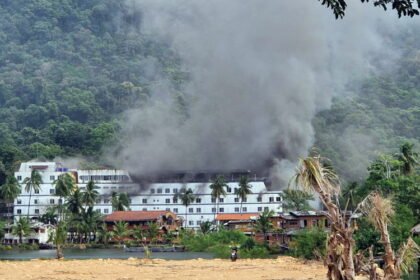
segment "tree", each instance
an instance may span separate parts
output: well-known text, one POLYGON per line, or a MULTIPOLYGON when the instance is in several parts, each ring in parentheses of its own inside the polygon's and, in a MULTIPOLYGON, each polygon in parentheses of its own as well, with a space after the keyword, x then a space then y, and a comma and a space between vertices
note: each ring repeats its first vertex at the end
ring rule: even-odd
POLYGON ((147 235, 151 243, 153 243, 157 238, 159 234, 159 226, 158 224, 153 222, 149 222, 147 228, 147 235))
POLYGON ((206 221, 201 223, 200 224, 200 230, 204 235, 210 233, 210 232, 212 228, 212 223, 210 221, 206 221))
POLYGON ((83 231, 84 231, 85 239, 89 243, 92 239, 95 240, 97 236, 91 237, 92 232, 95 236, 98 227, 102 221, 102 217, 100 213, 96 211, 94 211, 92 206, 89 206, 89 207, 81 212, 81 220, 83 231))
POLYGON ((195 197, 191 188, 187 189, 186 188, 182 188, 178 193, 174 195, 174 198, 177 199, 179 198, 184 206, 185 206, 185 228, 187 228, 188 223, 187 225, 188 206, 194 201, 195 197))
POLYGON ((268 245, 267 240, 267 234, 273 229, 273 225, 271 221, 271 219, 274 215, 274 211, 272 210, 267 210, 267 209, 262 212, 256 221, 255 225, 254 225, 256 232, 260 232, 263 234, 264 240, 264 244, 268 245))
POLYGON ((83 192, 83 196, 82 200, 85 205, 89 207, 93 207, 95 203, 98 196, 99 196, 99 192, 97 191, 97 187, 94 183, 93 181, 89 181, 86 186, 86 190, 83 192))
POLYGON ((340 210, 338 201, 340 192, 340 184, 337 176, 329 164, 324 164, 319 156, 315 156, 302 159, 300 161, 293 180, 297 186, 303 187, 303 189, 316 192, 327 211, 327 217, 332 225, 327 241, 327 255, 326 260, 328 268, 328 279, 333 280, 355 280, 355 273, 353 257, 353 233, 354 229, 351 223, 351 219, 346 217, 345 213, 340 210))
POLYGON ((236 189, 235 193, 240 200, 241 200, 240 207, 240 213, 242 213, 242 206, 243 202, 247 197, 247 195, 252 193, 251 189, 252 187, 253 186, 249 184, 249 181, 247 176, 241 176, 239 183, 239 187, 240 188, 236 189))
POLYGON ((73 192, 68 198, 66 205, 68 210, 73 214, 76 215, 80 214, 83 208, 83 196, 79 188, 76 188, 73 192))
POLYGON ((56 225, 58 222, 58 216, 56 212, 57 212, 55 207, 48 207, 45 212, 40 218, 40 221, 43 223, 47 224, 56 225))
POLYGON ((59 196, 60 198, 61 203, 59 205, 60 209, 59 210, 59 215, 61 220, 63 219, 62 214, 63 213, 62 208, 63 204, 63 199, 68 197, 72 192, 75 186, 75 182, 73 176, 68 173, 64 173, 64 174, 59 175, 57 179, 54 182, 55 190, 55 194, 59 196))
POLYGON ((112 192, 112 196, 111 200, 112 206, 113 211, 126 211, 128 208, 129 210, 130 201, 128 196, 127 193, 120 193, 112 192))
POLYGON ((64 245, 67 239, 67 227, 64 221, 60 221, 57 225, 55 229, 55 231, 50 232, 48 242, 52 242, 55 246, 56 248, 56 253, 57 259, 63 259, 64 257, 62 246, 64 245))
MULTIPOLYGON (((13 203, 13 202, 19 195, 21 191, 21 188, 18 182, 14 176, 8 176, 4 185, 1 186, 0 193, 2 198, 8 203, 13 203)), ((8 213, 9 214, 10 207, 7 207, 7 209, 8 213)), ((8 218, 9 223, 10 223, 10 219, 9 215, 8 214, 8 218)))
POLYGON ((17 235, 19 238, 19 243, 22 244, 23 238, 24 237, 28 236, 31 234, 32 230, 30 226, 29 219, 24 217, 20 217, 18 221, 12 226, 12 231, 13 235, 17 235))
POLYGON ((418 163, 417 161, 418 157, 418 153, 414 152, 413 150, 414 144, 410 143, 404 143, 400 148, 400 153, 395 156, 402 162, 401 170, 402 174, 406 175, 410 175, 413 171, 418 163))
MULTIPOLYGON (((374 5, 382 7, 385 10, 387 10, 387 4, 391 4, 392 8, 398 12, 399 17, 404 16, 408 16, 412 17, 418 15, 419 15, 419 11, 415 7, 415 0, 374 0, 374 5)), ((325 5, 330 8, 333 12, 336 18, 343 18, 345 14, 345 10, 347 6, 346 0, 317 0, 321 1, 322 5, 325 5)), ((420 2, 417 0, 417 7, 420 8, 420 2)), ((361 2, 369 2, 369 0, 361 0, 361 2)))
POLYGON ((216 178, 210 186, 211 191, 212 189, 211 195, 214 200, 215 198, 215 205, 216 207, 215 216, 218 214, 219 208, 220 197, 222 196, 226 196, 226 192, 224 188, 226 187, 227 188, 228 186, 225 180, 224 176, 220 175, 216 177, 216 178))
POLYGON ((283 206, 285 209, 292 210, 300 211, 309 210, 311 209, 309 205, 308 200, 314 200, 313 195, 304 191, 295 189, 290 189, 290 188, 283 191, 283 206))
POLYGON ((26 177, 23 182, 23 183, 25 186, 25 191, 28 192, 29 192, 29 197, 28 208, 27 217, 29 220, 29 212, 30 208, 32 191, 36 192, 41 190, 42 178, 40 173, 36 170, 32 170, 31 175, 30 177, 26 177))
POLYGON ((101 242, 106 245, 108 245, 109 240, 113 238, 113 231, 109 231, 107 226, 106 223, 102 223, 102 225, 101 226, 97 228, 97 239, 101 242))
POLYGON ((117 222, 116 221, 113 227, 113 234, 114 238, 116 238, 120 244, 122 244, 125 237, 129 236, 131 232, 128 228, 128 223, 121 221, 117 222))

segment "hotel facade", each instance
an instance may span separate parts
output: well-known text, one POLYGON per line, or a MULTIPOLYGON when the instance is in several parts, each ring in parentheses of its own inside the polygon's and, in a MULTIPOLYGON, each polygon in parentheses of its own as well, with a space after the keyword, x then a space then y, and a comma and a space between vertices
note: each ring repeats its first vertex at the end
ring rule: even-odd
POLYGON ((224 174, 228 186, 225 190, 227 194, 220 198, 217 212, 215 200, 211 195, 211 179, 221 173, 216 173, 174 174, 170 176, 156 178, 152 180, 133 179, 127 171, 123 170, 108 169, 88 170, 66 168, 59 163, 51 162, 26 162, 21 164, 19 170, 15 172, 15 176, 22 188, 21 193, 14 202, 14 208, 13 212, 15 220, 20 217, 28 215, 29 193, 24 190, 23 182, 25 178, 30 177, 32 170, 38 170, 42 177, 41 189, 37 193, 32 192, 29 210, 29 216, 35 220, 44 214, 47 208, 62 203, 55 194, 54 182, 60 175, 68 172, 72 173, 79 188, 83 191, 89 181, 93 180, 100 194, 93 209, 104 215, 112 214, 111 193, 128 193, 130 200, 130 209, 147 211, 156 210, 172 211, 184 219, 187 211, 188 228, 198 228, 201 222, 214 220, 216 213, 257 213, 266 210, 273 210, 277 212, 282 212, 282 191, 268 191, 266 181, 249 172, 236 172, 224 174), (239 188, 239 177, 247 174, 252 192, 242 204, 242 210, 240 200, 235 193, 235 189, 239 188), (195 199, 187 209, 175 195, 183 188, 192 189, 195 199))

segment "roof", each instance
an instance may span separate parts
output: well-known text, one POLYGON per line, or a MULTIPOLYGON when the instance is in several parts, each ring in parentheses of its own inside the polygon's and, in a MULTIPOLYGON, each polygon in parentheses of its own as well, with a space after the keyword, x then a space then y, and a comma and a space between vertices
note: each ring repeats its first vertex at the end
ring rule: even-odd
POLYGON ((176 215, 173 213, 169 211, 116 211, 111 214, 106 216, 105 218, 105 222, 111 222, 124 221, 128 222, 139 221, 149 221, 158 220, 161 216, 168 215, 168 214, 175 217, 176 215))
POLYGON ((241 220, 251 220, 256 219, 259 215, 259 213, 252 213, 234 214, 229 214, 225 213, 227 214, 219 214, 216 216, 216 220, 220 221, 224 221, 241 220))
POLYGON ((316 216, 325 216, 325 214, 320 211, 291 211, 290 214, 297 217, 316 216))

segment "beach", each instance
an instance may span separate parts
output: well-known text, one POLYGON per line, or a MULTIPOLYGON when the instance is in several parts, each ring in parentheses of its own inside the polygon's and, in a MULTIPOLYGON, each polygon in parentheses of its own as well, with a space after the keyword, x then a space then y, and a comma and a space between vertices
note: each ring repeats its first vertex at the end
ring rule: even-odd
POLYGON ((149 260, 132 258, 125 260, 107 259, 85 260, 44 260, 16 261, 0 261, 0 279, 4 280, 9 279, 13 280, 46 279, 52 280, 59 279, 73 280, 88 279, 114 280, 153 279, 198 279, 209 280, 230 279, 253 280, 264 279, 293 280, 326 279, 326 269, 320 262, 299 260, 291 257, 279 257, 275 259, 245 259, 234 262, 218 259, 206 260, 202 259, 188 260, 167 260, 153 259, 149 260))

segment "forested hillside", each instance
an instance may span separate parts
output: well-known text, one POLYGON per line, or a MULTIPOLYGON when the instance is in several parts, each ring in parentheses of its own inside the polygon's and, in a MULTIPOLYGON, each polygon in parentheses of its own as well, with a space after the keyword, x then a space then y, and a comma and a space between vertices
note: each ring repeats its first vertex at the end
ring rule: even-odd
POLYGON ((153 73, 148 73, 151 64, 169 75, 175 74, 176 58, 168 48, 145 36, 138 36, 141 16, 138 11, 129 11, 120 1, 104 0, 5 0, 0 2, 0 159, 7 169, 11 169, 16 162, 37 157, 51 159, 58 155, 78 155, 97 156, 101 146, 113 136, 118 128, 115 117, 128 108, 134 106, 149 95, 148 85, 154 81, 153 73))
MULTIPOLYGON (((121 1, 107 0, 2 0, 0 4, 0 160, 4 165, 3 170, 12 170, 18 162, 38 157, 51 159, 57 156, 68 156, 83 155, 99 160, 103 144, 118 135, 118 118, 122 112, 137 105, 149 97, 149 86, 159 82, 156 77, 165 77, 176 87, 186 78, 180 70, 178 58, 166 45, 145 34, 140 35, 141 11, 130 10, 121 1)), ((316 132, 316 147, 336 164, 339 171, 349 179, 358 178, 368 164, 368 155, 374 157, 376 152, 386 152, 390 149, 397 149, 405 139, 415 143, 420 137, 420 35, 412 30, 409 36, 402 34, 404 39, 400 46, 404 51, 403 60, 398 61, 398 69, 391 74, 368 77, 358 85, 351 85, 354 94, 334 100, 331 110, 321 112, 314 121, 316 132)))
POLYGON ((379 155, 390 152, 398 152, 398 148, 406 141, 415 144, 415 149, 420 150, 420 36, 416 30, 411 29, 395 38, 396 47, 401 51, 401 57, 388 69, 380 69, 379 73, 357 83, 349 86, 350 93, 344 97, 340 97, 335 99, 330 109, 319 113, 314 122, 316 133, 316 141, 315 146, 325 156, 331 159, 337 170, 348 180, 359 180, 364 178, 366 174, 366 167, 370 165, 370 161, 379 155))

